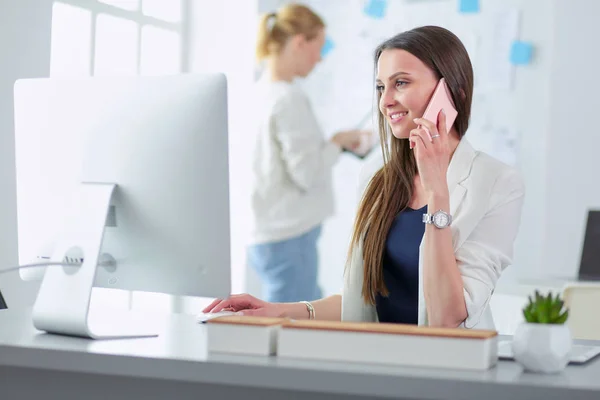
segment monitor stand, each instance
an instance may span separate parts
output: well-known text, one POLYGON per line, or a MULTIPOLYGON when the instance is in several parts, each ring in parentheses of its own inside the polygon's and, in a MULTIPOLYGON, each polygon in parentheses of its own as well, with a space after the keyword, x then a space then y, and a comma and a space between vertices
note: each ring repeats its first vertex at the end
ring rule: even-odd
POLYGON ((52 256, 51 262, 62 262, 66 259, 83 258, 82 266, 56 266, 47 268, 33 309, 33 325, 39 330, 55 334, 84 337, 94 339, 106 339, 133 338, 158 336, 157 331, 146 324, 140 324, 133 318, 123 318, 111 313, 102 314, 90 313, 90 304, 92 289, 100 256, 106 222, 113 193, 117 185, 102 183, 81 183, 76 205, 66 222, 67 226, 56 247, 52 256))

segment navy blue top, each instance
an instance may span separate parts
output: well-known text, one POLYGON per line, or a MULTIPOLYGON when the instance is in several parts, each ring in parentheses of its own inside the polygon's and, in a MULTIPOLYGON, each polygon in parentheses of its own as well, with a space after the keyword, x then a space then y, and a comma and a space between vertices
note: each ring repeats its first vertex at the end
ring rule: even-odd
POLYGON ((383 271, 384 281, 389 293, 388 297, 384 297, 378 294, 376 298, 376 308, 379 321, 384 322, 414 324, 418 324, 418 298, 419 276, 419 249, 425 230, 425 225, 422 221, 422 216, 426 212, 427 206, 417 210, 407 208, 396 217, 387 236, 383 261, 383 271))

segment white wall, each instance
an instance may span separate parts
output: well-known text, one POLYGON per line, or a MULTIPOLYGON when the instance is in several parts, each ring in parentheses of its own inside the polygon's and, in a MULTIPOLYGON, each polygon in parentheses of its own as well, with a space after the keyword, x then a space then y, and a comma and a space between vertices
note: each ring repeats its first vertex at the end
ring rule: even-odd
MULTIPOLYGON (((17 261, 17 235, 14 136, 13 99, 13 85, 16 79, 48 76, 50 59, 51 0, 0 0, 0 175, 0 265, 0 269, 16 265, 17 261)), ((0 288, 10 308, 33 304, 39 283, 22 282, 17 273, 0 274, 0 288)))
POLYGON ((600 133, 594 122, 600 103, 596 94, 600 91, 600 83, 597 79, 597 72, 600 68, 600 57, 593 39, 598 36, 596 19, 600 12, 600 2, 593 0, 511 0, 523 10, 522 39, 533 42, 536 51, 532 65, 517 67, 514 110, 514 123, 521 131, 519 165, 526 182, 527 191, 520 233, 516 245, 515 266, 508 270, 504 280, 512 281, 515 277, 540 279, 573 277, 577 274, 588 208, 600 208, 600 189, 595 162, 598 158, 596 148, 600 147, 600 133))
POLYGON ((251 162, 250 155, 247 150, 251 145, 250 141, 252 136, 248 134, 249 122, 252 115, 252 105, 245 94, 251 92, 254 78, 254 47, 257 24, 257 0, 221 0, 217 1, 191 1, 189 48, 190 52, 189 72, 219 71, 226 74, 228 81, 230 160, 230 175, 231 183, 230 190, 232 217, 232 242, 232 292, 236 293, 248 291, 259 295, 259 286, 256 279, 250 279, 250 289, 246 283, 246 256, 245 247, 249 214, 249 200, 250 190, 247 169, 251 162))
POLYGON ((534 43, 535 51, 533 61, 530 65, 517 67, 515 76, 514 101, 498 111, 496 118, 506 118, 505 109, 520 133, 519 142, 518 166, 525 180, 526 194, 520 231, 515 246, 515 254, 514 265, 506 271, 502 280, 509 282, 519 278, 536 277, 542 273, 542 258, 544 253, 546 233, 549 227, 545 223, 546 210, 548 206, 547 185, 548 166, 552 161, 547 151, 551 138, 548 133, 552 124, 550 109, 550 101, 552 94, 551 72, 553 59, 555 36, 554 26, 556 17, 555 5, 556 0, 505 0, 501 3, 518 5, 522 13, 520 27, 520 39, 534 43))
POLYGON ((575 275, 579 265, 581 248, 588 208, 600 209, 600 179, 599 170, 600 128, 597 121, 600 114, 600 81, 597 76, 600 69, 600 53, 598 49, 598 18, 600 14, 600 2, 596 0, 556 0, 554 30, 555 36, 551 78, 549 82, 548 140, 547 157, 547 206, 545 213, 547 232, 541 269, 558 276, 575 275))

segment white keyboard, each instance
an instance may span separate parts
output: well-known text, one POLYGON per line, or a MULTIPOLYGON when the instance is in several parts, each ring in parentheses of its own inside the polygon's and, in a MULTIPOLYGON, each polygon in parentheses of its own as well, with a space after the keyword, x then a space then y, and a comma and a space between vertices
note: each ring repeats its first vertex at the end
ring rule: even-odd
POLYGON ((232 315, 239 315, 239 313, 231 311, 219 311, 221 312, 213 313, 201 313, 197 315, 197 322, 202 323, 203 323, 211 319, 218 317, 232 315))
MULTIPOLYGON (((570 364, 581 364, 585 363, 600 354, 600 346, 578 345, 573 345, 571 350, 570 357, 570 364)), ((511 341, 500 341, 498 345, 498 357, 501 359, 515 359, 512 351, 511 341)))

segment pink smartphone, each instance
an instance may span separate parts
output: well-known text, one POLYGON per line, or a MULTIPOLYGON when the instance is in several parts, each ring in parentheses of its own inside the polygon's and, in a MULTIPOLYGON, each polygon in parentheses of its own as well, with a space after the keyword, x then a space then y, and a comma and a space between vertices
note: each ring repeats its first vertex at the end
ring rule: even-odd
MULTIPOLYGON (((441 78, 436 87, 422 118, 429 120, 437 125, 439 112, 443 109, 446 116, 446 125, 448 130, 451 128, 458 114, 456 110, 446 83, 444 78, 441 78)), ((443 135, 443 132, 439 133, 443 135)))

